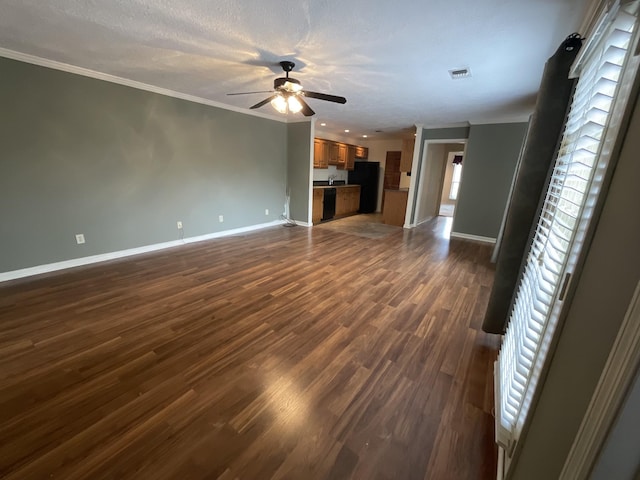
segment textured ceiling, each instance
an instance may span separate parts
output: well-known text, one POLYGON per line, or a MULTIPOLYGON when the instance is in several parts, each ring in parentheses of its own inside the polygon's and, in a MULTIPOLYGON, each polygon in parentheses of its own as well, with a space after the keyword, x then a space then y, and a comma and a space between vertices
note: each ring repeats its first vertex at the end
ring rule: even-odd
MULTIPOLYGON (((0 47, 106 73, 246 109, 268 95, 226 96, 226 93, 272 89, 274 77, 281 75, 277 61, 292 58, 297 64, 293 75, 309 90, 344 96, 349 100, 345 106, 312 99, 308 100, 319 122, 326 122, 330 133, 349 128, 352 136, 376 135, 375 131, 396 132, 418 123, 433 126, 525 120, 531 112, 545 62, 564 38, 580 25, 588 0, 403 0, 374 2, 361 0, 253 0, 117 0, 103 1, 71 0, 0 0, 0 47), (473 77, 452 81, 447 70, 469 66, 473 77)), ((268 104, 261 111, 275 113, 268 104)))

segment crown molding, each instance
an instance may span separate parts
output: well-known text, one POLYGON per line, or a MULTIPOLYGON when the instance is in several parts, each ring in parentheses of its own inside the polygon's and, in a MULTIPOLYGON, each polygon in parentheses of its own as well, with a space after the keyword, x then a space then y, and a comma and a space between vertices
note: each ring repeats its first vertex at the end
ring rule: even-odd
POLYGON ((285 117, 262 113, 253 110, 236 107, 200 97, 121 77, 41 57, 0 47, 0 57, 6 58, 26 63, 44 67, 125 86, 191 102, 205 105, 225 110, 284 123, 293 122, 285 117))

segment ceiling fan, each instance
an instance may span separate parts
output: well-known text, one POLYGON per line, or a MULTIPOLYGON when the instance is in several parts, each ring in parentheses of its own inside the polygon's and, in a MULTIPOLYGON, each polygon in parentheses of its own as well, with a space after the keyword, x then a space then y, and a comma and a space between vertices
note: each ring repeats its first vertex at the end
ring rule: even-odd
POLYGON ((257 109, 270 102, 276 110, 281 113, 286 113, 288 112, 297 113, 301 111, 305 116, 313 116, 315 113, 304 100, 302 97, 306 97, 343 104, 346 104, 346 98, 332 95, 304 90, 299 80, 289 77, 289 74, 293 69, 295 65, 292 61, 281 61, 279 63, 285 73, 285 77, 276 78, 274 81, 274 87, 272 91, 245 92, 239 93, 230 93, 226 95, 240 95, 262 93, 269 93, 273 92, 273 95, 258 103, 250 107, 250 109, 257 109))

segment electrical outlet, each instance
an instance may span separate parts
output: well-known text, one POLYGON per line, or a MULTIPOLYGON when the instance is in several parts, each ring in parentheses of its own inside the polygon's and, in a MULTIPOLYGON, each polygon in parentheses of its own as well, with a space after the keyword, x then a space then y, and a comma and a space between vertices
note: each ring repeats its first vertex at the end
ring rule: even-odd
POLYGON ((267 209, 269 208, 265 209, 265 215, 268 216, 269 214, 269 209, 267 209))
POLYGON ((183 227, 183 225, 181 221, 177 221, 177 227, 178 229, 182 229, 183 227))
POLYGON ((224 222, 224 218, 223 215, 219 215, 219 221, 220 223, 224 222))
POLYGON ((75 236, 77 244, 85 244, 85 239, 84 234, 76 234, 75 236))

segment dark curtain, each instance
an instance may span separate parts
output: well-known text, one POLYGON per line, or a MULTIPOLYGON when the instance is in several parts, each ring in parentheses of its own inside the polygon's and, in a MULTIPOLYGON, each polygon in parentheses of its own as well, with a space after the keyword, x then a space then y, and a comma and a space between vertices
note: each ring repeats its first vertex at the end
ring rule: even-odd
POLYGON ((482 328, 485 332, 499 334, 504 333, 521 269, 529 249, 539 216, 539 211, 547 186, 566 119, 568 106, 575 87, 575 80, 568 78, 570 68, 582 44, 582 40, 579 35, 573 34, 566 39, 546 64, 534 112, 532 116, 528 135, 521 156, 502 231, 502 236, 499 241, 495 278, 482 328))

